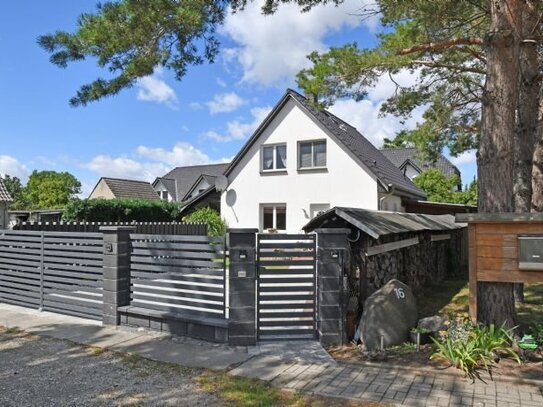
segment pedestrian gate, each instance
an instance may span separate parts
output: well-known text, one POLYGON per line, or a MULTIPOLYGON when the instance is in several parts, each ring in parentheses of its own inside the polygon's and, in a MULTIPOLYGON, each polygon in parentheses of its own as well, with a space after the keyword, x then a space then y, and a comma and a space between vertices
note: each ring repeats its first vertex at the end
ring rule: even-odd
POLYGON ((316 339, 316 235, 258 234, 258 241, 258 316, 258 340, 316 339))

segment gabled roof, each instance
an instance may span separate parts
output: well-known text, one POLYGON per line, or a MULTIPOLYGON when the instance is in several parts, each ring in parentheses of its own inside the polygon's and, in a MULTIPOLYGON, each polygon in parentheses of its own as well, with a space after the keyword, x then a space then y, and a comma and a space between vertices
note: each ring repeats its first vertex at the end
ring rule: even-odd
POLYGON ((0 177, 0 202, 12 202, 13 200, 8 191, 2 179, 0 177))
POLYGON ((158 200, 160 199, 157 193, 149 182, 143 181, 123 179, 102 177, 98 182, 93 190, 93 192, 102 181, 108 186, 115 198, 126 198, 141 199, 158 200))
POLYGON ((183 203, 184 202, 188 199, 189 199, 189 195, 193 192, 200 183, 204 179, 209 185, 206 189, 210 187, 214 187, 217 176, 207 175, 208 174, 203 174, 198 177, 194 183, 182 198, 183 203))
POLYGON ((457 167, 452 164, 447 158, 440 154, 437 158, 435 162, 421 159, 417 148, 393 148, 389 149, 382 149, 381 152, 396 166, 401 169, 403 169, 407 163, 411 163, 415 168, 420 170, 421 172, 431 168, 439 169, 444 175, 448 177, 456 175, 460 176, 460 172, 457 167))
POLYGON ((325 110, 319 110, 312 106, 308 99, 292 89, 288 89, 283 97, 273 109, 234 159, 224 174, 229 174, 256 141, 262 132, 286 103, 290 100, 294 100, 301 109, 318 123, 320 127, 352 153, 367 169, 373 173, 383 188, 388 192, 392 186, 399 194, 403 193, 413 197, 425 198, 424 192, 417 187, 372 144, 355 128, 329 112, 325 110))
POLYGON ((167 191, 170 196, 175 197, 176 197, 176 182, 174 179, 162 177, 158 177, 153 183, 152 185, 154 188, 159 181, 163 184, 167 191))
POLYGON ((316 217, 303 227, 304 232, 308 232, 318 228, 324 227, 335 218, 340 218, 345 222, 359 229, 375 239, 388 235, 400 233, 426 231, 434 231, 453 230, 460 229, 466 226, 465 224, 455 223, 455 217, 452 215, 431 215, 408 213, 380 211, 370 210, 357 208, 335 207, 316 217))
POLYGON ((157 179, 153 184, 155 186, 157 181, 166 179, 173 180, 175 187, 175 193, 171 193, 168 186, 164 184, 170 194, 175 197, 176 201, 181 202, 187 193, 194 185, 197 180, 203 175, 214 177, 222 175, 229 165, 228 163, 221 163, 219 164, 213 164, 177 167, 162 177, 157 179))

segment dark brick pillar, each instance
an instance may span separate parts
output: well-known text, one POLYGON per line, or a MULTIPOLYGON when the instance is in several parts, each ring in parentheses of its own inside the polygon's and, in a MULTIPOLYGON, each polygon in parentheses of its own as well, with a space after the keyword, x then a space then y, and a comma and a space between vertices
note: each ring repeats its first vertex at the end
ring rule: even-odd
POLYGON ((317 239, 317 263, 318 271, 317 292, 317 329, 320 343, 324 346, 337 345, 346 343, 346 316, 344 292, 344 276, 349 265, 350 247, 348 240, 349 229, 335 228, 316 229, 317 239))
POLYGON ((103 314, 102 321, 104 325, 120 325, 120 317, 118 311, 118 307, 130 305, 130 253, 131 249, 130 234, 135 232, 135 227, 129 226, 104 226, 99 229, 104 235, 103 244, 103 314))
POLYGON ((229 251, 230 255, 229 276, 229 313, 228 336, 230 345, 241 346, 256 345, 256 276, 256 243, 257 229, 229 229, 229 251))

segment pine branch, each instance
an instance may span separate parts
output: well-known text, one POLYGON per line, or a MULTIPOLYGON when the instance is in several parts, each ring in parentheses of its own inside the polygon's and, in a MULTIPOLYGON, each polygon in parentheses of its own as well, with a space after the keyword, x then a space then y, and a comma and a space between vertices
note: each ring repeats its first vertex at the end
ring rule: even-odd
POLYGON ((410 64, 427 66, 433 68, 443 68, 457 71, 474 73, 484 75, 486 74, 486 70, 482 69, 471 67, 460 65, 448 64, 431 61, 421 60, 414 60, 409 62, 410 64))
POLYGON ((426 44, 422 44, 400 50, 398 54, 401 55, 406 55, 422 51, 437 51, 454 47, 460 45, 482 45, 483 41, 480 37, 469 37, 467 38, 454 38, 446 41, 440 42, 431 42, 426 44))

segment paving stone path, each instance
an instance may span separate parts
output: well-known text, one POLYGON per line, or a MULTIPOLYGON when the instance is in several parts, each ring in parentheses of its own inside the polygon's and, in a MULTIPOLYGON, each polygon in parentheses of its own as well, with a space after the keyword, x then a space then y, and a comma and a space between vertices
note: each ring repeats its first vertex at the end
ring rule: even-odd
POLYGON ((339 362, 331 365, 316 364, 290 363, 278 358, 253 358, 230 372, 232 374, 251 377, 257 377, 269 380, 278 387, 314 394, 360 401, 370 401, 389 405, 443 407, 468 406, 487 407, 543 407, 543 397, 540 386, 534 385, 518 385, 511 382, 501 381, 476 382, 453 375, 428 372, 417 372, 405 369, 397 369, 382 367, 364 366, 339 362))

